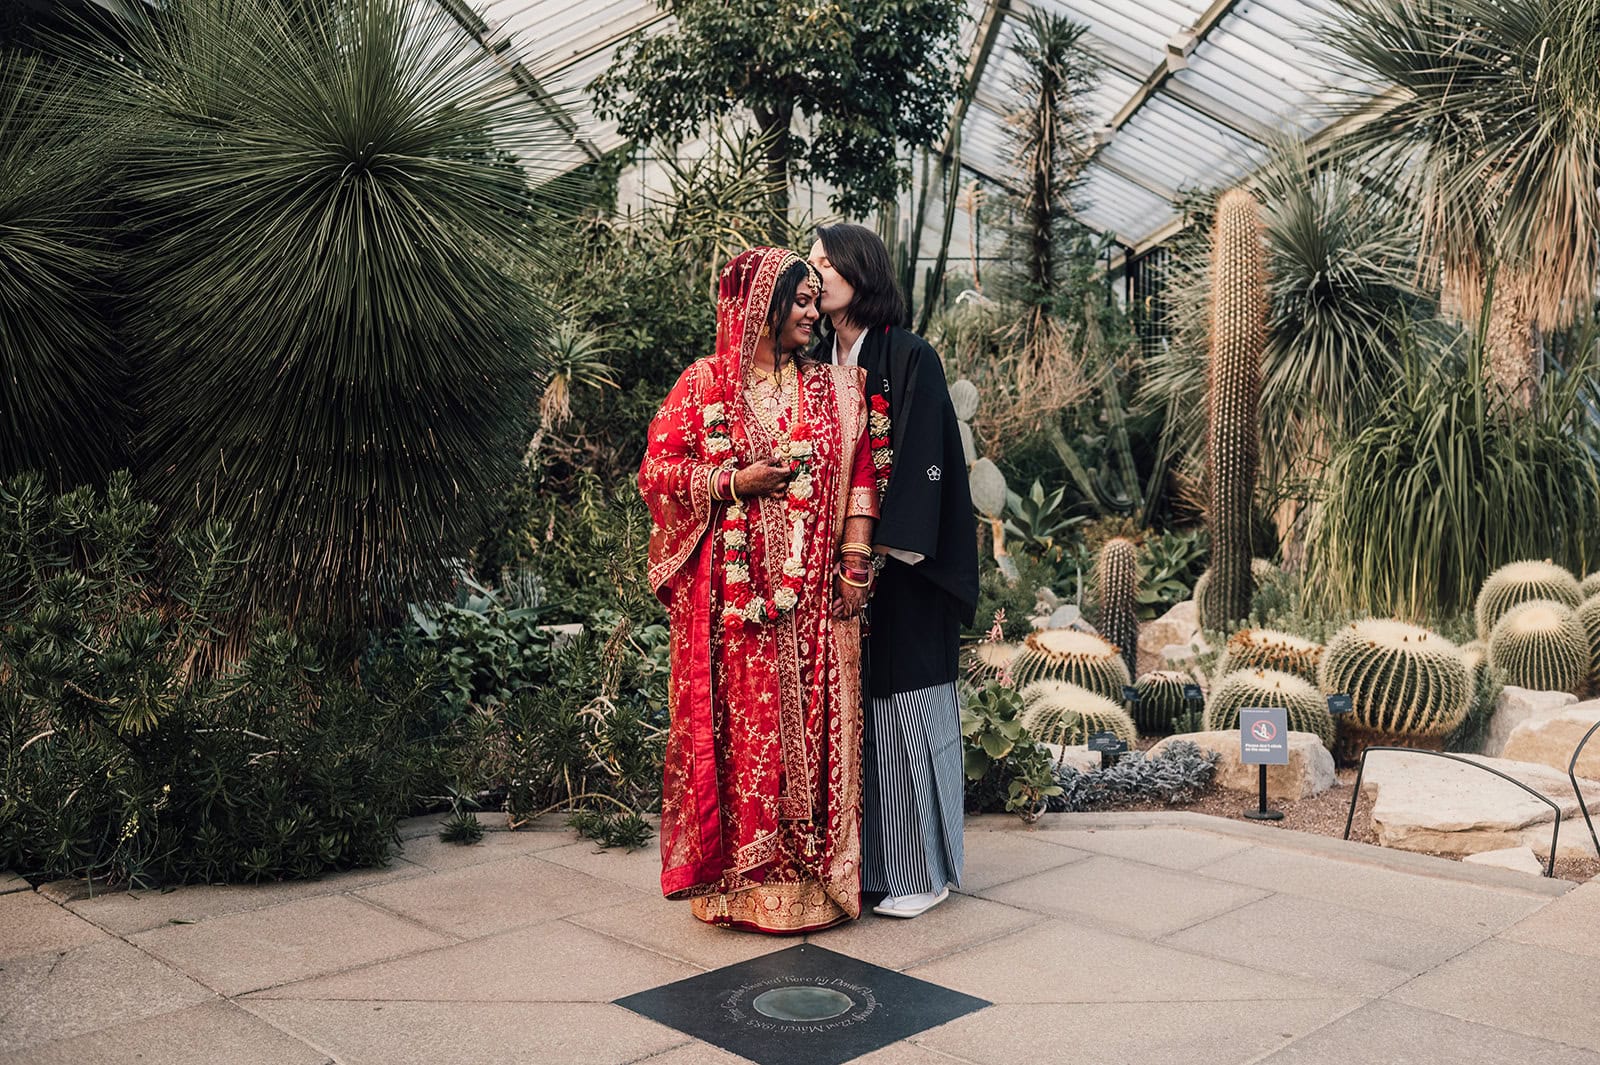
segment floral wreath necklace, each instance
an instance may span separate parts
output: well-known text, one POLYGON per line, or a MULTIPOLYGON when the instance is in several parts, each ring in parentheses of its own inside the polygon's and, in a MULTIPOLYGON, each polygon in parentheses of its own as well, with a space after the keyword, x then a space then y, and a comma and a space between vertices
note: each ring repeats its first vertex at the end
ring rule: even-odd
MULTIPOLYGON (((786 499, 791 536, 779 586, 769 597, 755 594, 750 561, 750 508, 743 499, 730 502, 722 518, 725 576, 723 622, 729 628, 775 621, 795 608, 805 581, 804 553, 809 529, 815 525, 814 484, 811 466, 814 448, 804 421, 798 368, 792 357, 778 373, 754 372, 774 386, 769 389, 750 388, 750 409, 776 446, 778 455, 790 464, 795 474, 788 484, 786 499)), ((712 455, 722 455, 722 468, 736 470, 725 403, 714 403, 705 410, 709 449, 712 455)), ((780 549, 780 545, 769 541, 768 550, 780 549)))

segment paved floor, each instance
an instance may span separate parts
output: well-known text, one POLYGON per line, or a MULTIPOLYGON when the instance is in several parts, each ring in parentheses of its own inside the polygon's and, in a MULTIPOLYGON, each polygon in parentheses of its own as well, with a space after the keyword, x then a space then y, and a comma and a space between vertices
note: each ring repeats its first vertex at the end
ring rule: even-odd
MULTIPOLYGON (((810 938, 826 947, 990 1000, 996 1005, 857 1060, 864 1065, 1026 1065, 1061 1062, 1203 1065, 1444 1062, 1600 1065, 1600 880, 1582 886, 1188 814, 1051 815, 1033 830, 1008 817, 975 818, 967 826, 968 881, 960 896, 912 923, 872 917, 810 938)), ((404 853, 391 867, 305 883, 73 897, 0 878, 0 1064, 159 1065, 562 1065, 727 1065, 741 1060, 610 1004, 612 999, 794 943, 705 927, 657 894, 655 851, 603 852, 558 827, 490 834, 475 847, 442 844, 432 818, 408 824, 404 853)))

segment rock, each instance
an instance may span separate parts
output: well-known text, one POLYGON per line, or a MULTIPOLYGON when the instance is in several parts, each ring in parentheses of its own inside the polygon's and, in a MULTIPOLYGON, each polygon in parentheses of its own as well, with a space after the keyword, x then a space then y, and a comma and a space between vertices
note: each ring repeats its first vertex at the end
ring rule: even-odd
MULTIPOLYGON (((1532 715, 1514 727, 1504 745, 1502 756, 1509 759, 1546 765, 1565 773, 1574 752, 1586 733, 1600 720, 1600 700, 1591 700, 1532 715)), ((1600 733, 1596 733, 1586 745, 1574 771, 1581 777, 1600 780, 1600 733)))
MULTIPOLYGON (((1371 813, 1380 846, 1453 855, 1473 854, 1527 845, 1537 853, 1548 854, 1553 812, 1550 806, 1513 785, 1460 762, 1419 753, 1380 752, 1367 758, 1362 790, 1377 793, 1371 813)), ((1564 772, 1539 764, 1468 755, 1469 760, 1495 768, 1549 797, 1562 808, 1562 827, 1559 850, 1562 855, 1592 854, 1592 846, 1579 813, 1577 799, 1564 772)), ((1591 812, 1600 812, 1600 784, 1579 780, 1591 812)))
MULTIPOLYGON (((1336 784, 1335 766, 1331 754, 1313 733, 1289 732, 1289 765, 1268 767, 1268 800, 1292 801, 1321 793, 1336 784)), ((1179 734, 1163 739, 1149 751, 1148 758, 1158 757, 1174 741, 1187 741, 1217 753, 1216 783, 1226 789, 1255 795, 1260 787, 1258 766, 1241 764, 1240 737, 1237 730, 1179 734)))
POLYGON ((551 648, 557 650, 562 649, 576 640, 583 634, 585 627, 583 623, 540 625, 538 630, 552 635, 551 648))
POLYGON ((1469 855, 1463 858, 1464 862, 1508 869, 1541 876, 1546 868, 1530 847, 1520 846, 1501 850, 1487 851, 1469 855))
POLYGON ((1138 644, 1136 674, 1140 675, 1155 670, 1169 668, 1165 654, 1168 648, 1174 645, 1189 646, 1192 640, 1200 634, 1197 605, 1192 599, 1176 604, 1160 617, 1140 624, 1138 644))
POLYGON ((1502 689, 1497 699, 1482 753, 1491 757, 1504 757, 1505 746, 1516 726, 1531 718, 1555 712, 1576 702, 1576 696, 1563 692, 1536 691, 1508 685, 1502 689))
POLYGON ((1100 752, 1091 752, 1086 745, 1070 745, 1065 747, 1050 743, 1041 744, 1049 750, 1052 762, 1084 772, 1096 771, 1101 768, 1102 758, 1100 752))

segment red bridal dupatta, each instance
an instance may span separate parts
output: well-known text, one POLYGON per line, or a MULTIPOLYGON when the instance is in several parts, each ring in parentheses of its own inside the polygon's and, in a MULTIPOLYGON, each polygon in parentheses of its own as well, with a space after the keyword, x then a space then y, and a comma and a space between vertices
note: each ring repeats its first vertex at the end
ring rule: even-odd
POLYGON ((710 922, 776 933, 799 933, 859 916, 861 769, 860 635, 857 620, 835 621, 829 614, 845 517, 877 514, 861 371, 809 362, 798 367, 798 407, 785 440, 775 439, 748 403, 745 379, 778 277, 801 259, 782 249, 754 249, 734 258, 719 277, 717 354, 688 367, 652 422, 638 484, 652 515, 648 576, 654 590, 668 608, 671 634, 670 725, 666 748, 660 836, 664 895, 692 899, 695 916, 710 922), (797 455, 808 477, 797 476, 788 493, 759 498, 738 509, 710 499, 710 474, 785 451, 797 455))

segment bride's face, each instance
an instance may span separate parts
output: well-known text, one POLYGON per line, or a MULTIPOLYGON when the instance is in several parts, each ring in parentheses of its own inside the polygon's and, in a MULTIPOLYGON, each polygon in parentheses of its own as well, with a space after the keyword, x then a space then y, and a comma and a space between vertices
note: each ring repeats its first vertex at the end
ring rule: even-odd
POLYGON ((837 324, 840 315, 850 304, 854 295, 853 287, 843 278, 833 266, 820 239, 814 242, 809 254, 809 260, 822 278, 823 288, 818 301, 820 312, 829 316, 837 324))
POLYGON ((779 332, 779 344, 782 351, 789 352, 802 349, 809 346, 813 338, 815 324, 819 317, 818 302, 809 286, 802 284, 799 288, 785 320, 779 332))

